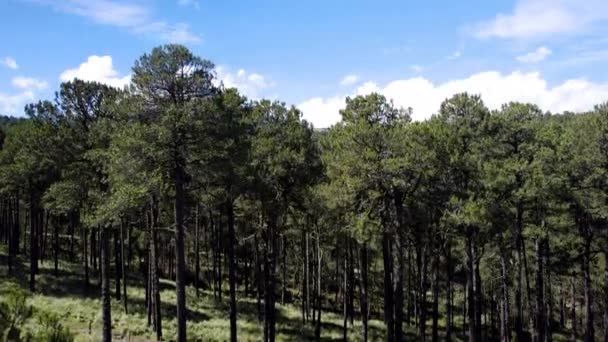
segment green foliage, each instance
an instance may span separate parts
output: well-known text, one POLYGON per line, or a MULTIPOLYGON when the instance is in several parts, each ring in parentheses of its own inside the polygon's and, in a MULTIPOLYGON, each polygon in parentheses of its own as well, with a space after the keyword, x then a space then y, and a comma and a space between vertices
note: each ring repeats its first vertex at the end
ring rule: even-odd
POLYGON ((3 341, 9 341, 18 339, 24 324, 32 315, 33 311, 31 306, 27 304, 27 293, 22 289, 13 283, 5 282, 0 289, 0 328, 1 336, 3 341))

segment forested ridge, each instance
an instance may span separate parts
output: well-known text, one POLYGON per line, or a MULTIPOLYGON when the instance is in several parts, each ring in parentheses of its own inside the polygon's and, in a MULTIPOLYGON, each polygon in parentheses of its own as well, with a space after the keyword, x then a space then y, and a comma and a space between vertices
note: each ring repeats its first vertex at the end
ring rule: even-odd
POLYGON ((462 93, 445 100, 432 118, 423 122, 411 121, 412 109, 399 108, 377 93, 347 99, 339 122, 328 129, 314 129, 296 108, 277 101, 248 99, 217 81, 213 63, 196 56, 182 45, 163 45, 140 57, 133 66, 130 86, 124 89, 78 80, 62 83, 54 101, 42 101, 25 106, 27 119, 0 119, 0 330, 3 339, 24 341, 171 340, 181 341, 250 340, 521 341, 608 340, 608 103, 584 113, 548 113, 534 104, 506 103, 498 110, 489 110, 478 95, 462 93))

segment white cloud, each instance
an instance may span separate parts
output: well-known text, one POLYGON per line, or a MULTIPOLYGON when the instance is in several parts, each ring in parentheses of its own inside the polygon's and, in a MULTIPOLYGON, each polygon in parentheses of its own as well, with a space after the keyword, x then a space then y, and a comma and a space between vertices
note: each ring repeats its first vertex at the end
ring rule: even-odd
POLYGON ((526 54, 516 57, 516 58, 519 62, 526 63, 537 63, 544 60, 545 59, 550 55, 552 54, 552 51, 546 47, 545 46, 541 46, 535 50, 526 54))
POLYGON ((274 82, 268 80, 263 75, 253 72, 248 72, 243 69, 239 69, 235 74, 225 67, 220 66, 216 68, 217 78, 226 88, 236 88, 243 94, 252 99, 257 99, 261 97, 263 91, 274 86, 274 82))
POLYGON ((113 67, 112 58, 111 56, 99 56, 93 55, 88 57, 87 61, 81 64, 76 68, 66 70, 60 74, 60 81, 70 81, 76 78, 86 81, 94 81, 106 84, 113 87, 121 88, 130 83, 131 75, 121 76, 119 74, 113 67))
POLYGON ((14 78, 11 80, 12 86, 20 90, 16 93, 8 94, 10 93, 0 92, 0 114, 7 115, 19 115, 23 113, 23 109, 26 103, 34 101, 36 98, 36 92, 47 88, 48 86, 47 82, 33 78, 19 76, 14 78))
POLYGON ((297 106, 303 113, 303 118, 309 122, 313 123, 314 127, 319 128, 325 128, 330 126, 341 120, 339 110, 344 108, 345 98, 340 96, 325 99, 320 97, 312 98, 301 103, 297 106))
POLYGON ((5 66, 13 70, 18 69, 19 66, 18 65, 14 58, 8 56, 1 60, 0 59, 0 64, 5 66))
POLYGON ((354 74, 351 74, 347 75, 341 80, 340 85, 345 86, 347 86, 355 84, 359 80, 359 76, 354 74))
POLYGON ((191 32, 189 26, 183 23, 170 23, 163 20, 155 19, 152 15, 149 9, 136 2, 130 1, 96 0, 35 0, 36 3, 44 4, 51 7, 55 10, 80 16, 90 19, 98 23, 127 29, 137 34, 144 34, 159 37, 161 40, 173 43, 197 43, 201 40, 199 36, 191 32))
POLYGON ((0 91, 0 114, 5 115, 17 115, 23 112, 23 108, 25 104, 35 99, 33 90, 26 90, 15 94, 7 94, 0 91))
MULTIPOLYGON (((538 72, 523 73, 518 71, 506 74, 494 71, 490 71, 475 74, 467 78, 451 80, 437 85, 421 76, 402 80, 395 80, 382 87, 373 82, 368 82, 349 96, 361 95, 373 92, 378 92, 393 100, 396 106, 413 108, 413 120, 425 120, 438 111, 441 102, 457 93, 466 92, 480 94, 486 105, 492 109, 498 109, 501 105, 510 101, 530 102, 538 105, 544 110, 550 110, 554 112, 573 111, 581 111, 591 109, 595 105, 608 99, 608 83, 595 83, 582 79, 571 79, 551 88, 538 72)), ((340 120, 339 109, 343 108, 345 96, 335 96, 325 99, 317 97, 303 102, 298 106, 304 113, 304 117, 310 121, 317 127, 327 127, 340 120)))
POLYGON ((528 38, 553 34, 560 34, 578 32, 588 29, 591 25, 608 19, 608 1, 602 0, 517 0, 512 13, 507 14, 499 13, 494 19, 477 24, 473 29, 473 34, 479 38, 528 38))
POLYGON ((13 86, 20 89, 29 90, 42 90, 47 88, 48 84, 46 81, 40 80, 34 78, 18 76, 13 78, 12 81, 13 86))

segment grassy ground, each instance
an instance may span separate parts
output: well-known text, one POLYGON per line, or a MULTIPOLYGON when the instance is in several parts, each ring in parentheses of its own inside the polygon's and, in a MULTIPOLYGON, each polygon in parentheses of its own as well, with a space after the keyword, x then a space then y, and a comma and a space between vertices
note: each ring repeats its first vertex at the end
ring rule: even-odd
MULTIPOLYGON (((53 263, 46 261, 40 265, 40 273, 37 277, 37 293, 29 296, 28 301, 36 310, 61 316, 61 323, 76 335, 76 341, 99 341, 101 329, 101 305, 94 275, 90 289, 85 288, 81 265, 61 262, 58 277, 53 276, 53 263)), ((223 302, 216 302, 209 291, 201 291, 199 299, 192 287, 187 287, 188 324, 189 341, 225 341, 229 339, 228 304, 226 295, 223 302)), ((139 278, 131 272, 128 289, 128 315, 124 312, 123 302, 112 300, 112 321, 114 340, 123 341, 153 341, 154 332, 148 327, 145 306, 145 291, 139 278)), ((300 307, 292 305, 278 305, 277 341, 310 341, 314 335, 314 328, 311 324, 302 325, 300 307)), ((254 298, 238 298, 238 333, 239 341, 261 341, 263 334, 263 323, 257 320, 256 302, 254 298)), ((175 290, 173 281, 161 280, 161 289, 163 336, 167 340, 174 338, 176 330, 175 290)), ((13 277, 7 278, 6 258, 0 249, 0 285, 14 282, 24 289, 28 289, 29 264, 19 259, 13 277)), ((322 341, 342 341, 342 319, 341 314, 324 311, 322 315, 322 341)), ((369 341, 382 341, 384 334, 384 323, 373 319, 369 325, 369 341)), ((361 329, 360 321, 349 326, 348 337, 349 341, 360 341, 361 329)), ((413 327, 406 327, 407 340, 418 341, 413 327)), ((569 333, 554 334, 554 341, 567 341, 569 333)), ((462 325, 462 316, 455 316, 455 323, 457 327, 462 325)), ((444 333, 445 322, 442 318, 439 323, 441 329, 440 336, 444 333)), ((462 340, 463 336, 456 331, 454 341, 462 340)), ((427 325, 430 330, 430 320, 427 325)))
MULTIPOLYGON (((90 289, 85 289, 81 265, 61 262, 58 277, 53 276, 53 262, 46 261, 40 265, 40 272, 37 278, 37 293, 29 296, 28 303, 40 311, 60 315, 62 324, 70 329, 76 336, 76 341, 99 341, 101 329, 101 306, 99 293, 94 276, 90 289)), ((202 290, 198 299, 193 288, 187 287, 188 331, 189 341, 225 341, 229 339, 228 303, 226 295, 221 303, 214 300, 211 292, 202 290)), ((114 339, 126 341, 150 341, 155 334, 148 325, 145 307, 145 291, 141 280, 134 277, 129 280, 128 293, 128 314, 125 314, 122 302, 112 300, 112 322, 114 339)), ((302 325, 300 308, 293 305, 278 305, 277 341, 304 341, 312 339, 314 335, 314 328, 311 324, 302 325)), ((260 341, 263 335, 263 325, 257 318, 255 298, 240 298, 238 302, 238 333, 239 341, 260 341)), ((176 326, 175 291, 173 282, 161 279, 161 289, 163 336, 169 341, 175 336, 176 326)), ((342 340, 342 315, 324 311, 322 315, 322 339, 326 341, 342 340)), ((0 255, 0 283, 14 282, 24 289, 28 289, 29 265, 19 259, 13 277, 7 278, 6 259, 0 255)), ((384 331, 383 323, 373 319, 370 323, 370 341, 382 340, 384 331)), ((360 322, 355 322, 354 326, 349 326, 349 340, 358 341, 361 329, 360 322)))

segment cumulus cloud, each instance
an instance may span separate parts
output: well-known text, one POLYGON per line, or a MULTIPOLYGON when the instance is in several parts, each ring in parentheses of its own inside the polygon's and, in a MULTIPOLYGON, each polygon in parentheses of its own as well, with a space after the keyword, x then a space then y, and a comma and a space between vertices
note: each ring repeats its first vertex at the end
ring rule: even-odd
POLYGON ((608 19, 608 2, 603 0, 517 0, 513 11, 507 14, 499 13, 493 19, 479 23, 473 27, 472 34, 479 38, 527 38, 557 34, 579 32, 587 29, 594 24, 608 19))
POLYGON ((274 82, 267 80, 267 78, 258 73, 245 71, 244 69, 239 69, 236 73, 231 71, 226 67, 220 66, 216 68, 218 82, 219 81, 227 88, 236 88, 243 94, 252 99, 259 99, 263 91, 274 86, 274 82))
POLYGON ((35 99, 34 92, 30 90, 20 92, 13 94, 9 94, 0 92, 0 114, 5 115, 17 115, 22 112, 23 106, 27 103, 35 99))
POLYGON ((76 68, 66 70, 60 74, 60 81, 70 81, 76 78, 86 81, 94 81, 106 84, 113 87, 121 88, 130 83, 131 75, 120 76, 118 71, 113 68, 112 56, 98 56, 95 55, 88 57, 87 61, 82 63, 76 68))
POLYGON ((26 103, 34 101, 36 98, 36 92, 45 89, 48 85, 46 81, 39 80, 34 78, 18 76, 13 78, 11 84, 12 82, 13 87, 19 90, 15 93, 10 93, 0 92, 0 114, 9 115, 17 115, 21 114, 23 108, 26 103))
POLYGON ((173 23, 160 19, 154 18, 150 10, 139 3, 134 1, 94 0, 37 0, 34 2, 49 6, 55 10, 76 15, 87 18, 100 24, 108 25, 127 29, 132 32, 138 34, 144 34, 158 37, 162 40, 174 43, 197 43, 201 40, 199 36, 191 32, 189 26, 183 23, 173 23))
POLYGON ((359 80, 359 76, 354 74, 351 74, 347 75, 341 80, 340 85, 345 86, 347 86, 355 84, 359 80))
POLYGON ((0 64, 13 70, 18 69, 18 65, 15 59, 7 56, 1 60, 0 59, 0 64))
POLYGON ((48 84, 46 81, 40 80, 34 78, 18 76, 13 78, 12 81, 13 86, 20 89, 33 90, 41 90, 47 88, 48 84))
POLYGON ((537 63, 544 60, 545 59, 550 55, 552 54, 552 51, 546 47, 545 46, 541 46, 535 50, 523 55, 516 57, 516 58, 519 62, 526 63, 537 63))
MULTIPOLYGON (((510 101, 530 102, 538 105, 543 109, 555 112, 572 111, 581 111, 591 109, 595 105, 608 99, 608 83, 596 83, 581 79, 572 79, 551 87, 539 72, 533 72, 523 73, 518 71, 506 74, 494 71, 476 73, 467 78, 451 80, 443 83, 436 84, 422 77, 417 77, 392 81, 382 87, 374 82, 367 82, 349 96, 360 95, 376 92, 380 93, 393 100, 396 106, 413 109, 413 120, 425 120, 438 111, 441 102, 457 93, 466 92, 480 94, 486 105, 492 109, 498 109, 501 105, 510 101)), ((345 95, 326 98, 316 97, 300 103, 298 107, 303 111, 305 119, 309 120, 317 127, 327 127, 340 120, 339 112, 344 106, 345 95)))

